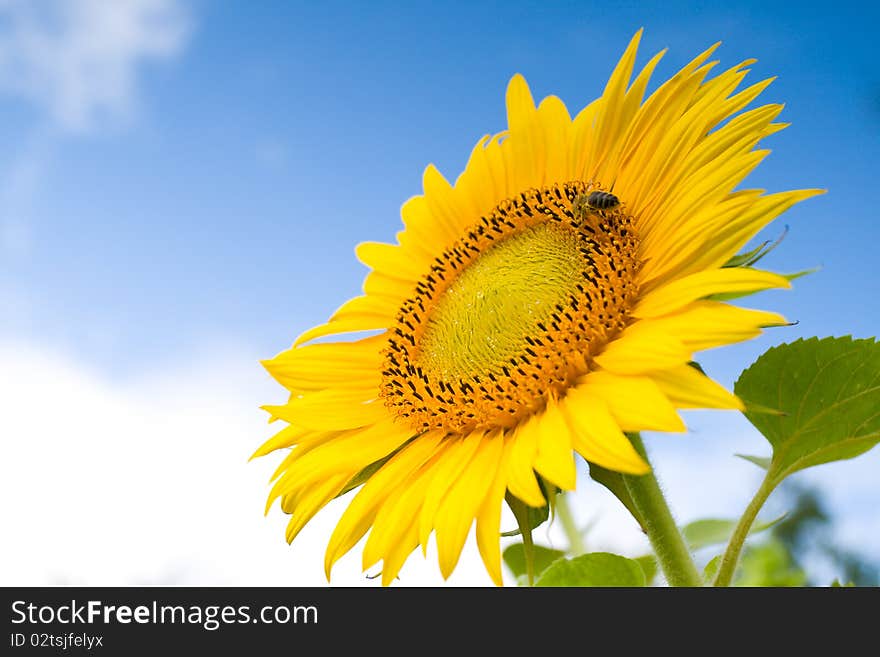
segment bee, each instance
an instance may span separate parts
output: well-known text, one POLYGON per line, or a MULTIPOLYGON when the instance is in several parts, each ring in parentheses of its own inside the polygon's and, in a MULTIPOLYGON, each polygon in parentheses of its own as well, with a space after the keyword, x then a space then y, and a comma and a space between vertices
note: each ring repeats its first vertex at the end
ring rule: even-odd
POLYGON ((590 193, 586 200, 588 206, 596 210, 609 210, 614 208, 620 204, 619 198, 609 192, 595 191, 590 193))
POLYGON ((602 211, 614 209, 620 204, 619 198, 608 192, 594 191, 587 195, 580 194, 573 202, 573 208, 577 214, 582 214, 591 211, 602 211))

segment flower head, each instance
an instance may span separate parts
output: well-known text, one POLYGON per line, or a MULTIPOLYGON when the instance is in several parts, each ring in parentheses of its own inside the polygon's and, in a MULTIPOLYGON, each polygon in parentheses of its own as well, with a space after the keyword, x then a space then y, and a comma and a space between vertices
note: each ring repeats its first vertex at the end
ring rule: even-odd
POLYGON ((442 574, 451 574, 473 522, 480 551, 491 578, 501 584, 499 530, 502 501, 507 493, 536 508, 547 504, 544 482, 564 490, 575 489, 575 453, 605 468, 637 475, 649 469, 624 434, 633 431, 684 432, 679 408, 743 408, 738 398, 688 364, 698 351, 756 337, 763 327, 787 323, 779 314, 731 306, 710 296, 790 286, 785 277, 751 268, 723 266, 751 237, 787 208, 818 190, 764 194, 762 190, 734 190, 769 151, 754 149, 760 140, 785 126, 774 121, 783 107, 770 104, 743 112, 771 80, 736 91, 747 74, 748 60, 710 79, 712 46, 643 100, 644 92, 661 52, 631 81, 640 33, 633 38, 600 97, 571 119, 563 102, 550 95, 536 107, 524 78, 516 74, 507 88, 508 130, 478 141, 463 172, 451 186, 432 165, 424 173, 424 193, 404 203, 398 244, 361 243, 356 254, 371 270, 364 282, 364 294, 343 304, 326 323, 303 333, 292 347, 264 365, 291 394, 287 404, 265 408, 288 425, 255 453, 292 448, 278 469, 269 499, 290 514, 288 541, 331 499, 358 487, 327 545, 326 572, 369 531, 362 555, 365 570, 381 560, 383 584, 392 581, 411 552, 435 534, 442 574), (313 343, 317 337, 378 330, 380 334, 362 339, 313 343))

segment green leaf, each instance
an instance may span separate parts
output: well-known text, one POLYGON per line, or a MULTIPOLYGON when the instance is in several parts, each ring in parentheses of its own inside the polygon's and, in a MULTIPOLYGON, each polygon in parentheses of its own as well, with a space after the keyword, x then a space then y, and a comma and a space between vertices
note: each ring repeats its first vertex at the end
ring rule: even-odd
POLYGON ((775 484, 798 470, 824 463, 858 456, 880 443, 880 345, 873 339, 812 338, 771 348, 741 375, 735 385, 735 392, 747 405, 746 416, 771 444, 774 452, 767 475, 775 484), (748 410, 749 404, 778 409, 785 415, 767 415, 748 410))
POLYGON ((800 587, 806 585, 808 580, 806 574, 793 559, 789 551, 783 543, 775 538, 771 538, 765 542, 747 547, 743 554, 734 581, 734 586, 757 587, 800 587))
POLYGON ((337 498, 362 485, 386 463, 416 438, 411 438, 388 455, 366 466, 353 477, 349 481, 337 495, 337 498))
POLYGON ((389 460, 394 456, 395 452, 377 461, 366 466, 350 480, 336 497, 342 496, 363 484, 385 464, 389 460))
MULTIPOLYGON (((545 522, 549 517, 549 506, 547 505, 538 508, 532 507, 527 507, 527 516, 529 529, 535 529, 545 522)), ((501 537, 511 537, 521 535, 521 530, 517 528, 512 530, 502 532, 501 537)))
POLYGON ((710 560, 706 565, 703 571, 703 581, 710 584, 715 578, 717 574, 723 555, 717 555, 710 560))
POLYGON ((780 236, 772 243, 769 240, 764 242, 754 249, 744 253, 733 256, 723 267, 727 268, 734 267, 745 267, 753 265, 777 247, 787 235, 789 229, 787 224, 780 236))
POLYGON ((833 588, 842 588, 855 587, 855 584, 853 582, 841 583, 839 579, 835 579, 830 586, 833 588))
MULTIPOLYGON (((548 503, 542 507, 531 507, 521 502, 526 511, 527 523, 529 530, 533 530, 547 521, 550 516, 551 508, 560 489, 554 485, 547 482, 542 478, 538 477, 538 482, 544 496, 548 503)), ((521 528, 518 528, 500 533, 502 537, 511 537, 521 535, 521 528)))
POLYGON ((735 454, 735 456, 750 462, 756 465, 764 470, 768 470, 770 466, 772 459, 769 457, 762 457, 751 455, 739 454, 735 454))
POLYGON ((768 240, 760 244, 754 249, 731 257, 722 267, 724 268, 745 267, 753 264, 771 250, 768 246, 772 243, 768 240))
MULTIPOLYGON (((527 572, 524 547, 522 543, 517 543, 508 546, 503 552, 502 557, 505 563, 515 577, 525 576, 527 572)), ((540 575, 549 566, 558 559, 565 556, 565 552, 540 545, 533 545, 534 571, 536 576, 540 575)))
POLYGON ((787 274, 783 274, 781 275, 790 282, 800 278, 804 276, 819 272, 821 269, 821 267, 814 267, 812 268, 793 273, 787 274))
POLYGON ((641 527, 645 527, 643 521, 627 489, 623 479, 621 473, 609 470, 588 461, 589 473, 592 479, 605 487, 620 500, 638 522, 641 527))
POLYGON ((637 561, 609 553, 597 552, 584 554, 572 559, 560 559, 551 564, 536 581, 536 586, 551 587, 646 587, 646 577, 641 565, 637 561))
POLYGON ((695 369, 702 374, 708 376, 703 368, 698 361, 688 361, 687 365, 695 369))
POLYGON ((744 402, 746 414, 759 414, 779 416, 785 416, 787 412, 777 409, 768 407, 752 402, 744 402))
POLYGON ((657 574, 658 570, 658 566, 656 558, 653 554, 649 554, 634 558, 634 560, 640 564, 645 575, 646 585, 651 585, 657 574))
MULTIPOLYGON (((701 519, 685 525, 682 529, 683 535, 691 550, 697 550, 710 545, 725 543, 729 541, 736 527, 738 521, 722 519, 701 519)), ((777 524, 785 518, 786 513, 777 518, 767 522, 756 522, 749 531, 749 535, 761 532, 777 524)))

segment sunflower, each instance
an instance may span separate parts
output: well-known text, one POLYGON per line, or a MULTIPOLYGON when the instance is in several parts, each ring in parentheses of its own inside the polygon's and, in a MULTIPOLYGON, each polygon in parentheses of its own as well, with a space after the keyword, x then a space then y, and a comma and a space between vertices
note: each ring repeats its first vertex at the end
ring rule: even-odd
POLYGON ((631 82, 641 31, 626 48, 602 95, 572 118, 558 97, 548 96, 536 107, 524 78, 515 74, 506 91, 508 130, 479 140, 453 186, 431 165, 424 171, 424 193, 404 203, 398 244, 359 244, 356 256, 371 269, 363 284, 364 294, 344 303, 326 323, 302 333, 292 347, 263 364, 290 393, 288 404, 263 407, 288 425, 257 450, 255 456, 292 447, 276 471, 266 510, 278 499, 289 519, 288 542, 329 501, 358 487, 328 542, 325 564, 328 579, 333 564, 370 532, 363 549, 364 570, 382 561, 382 583, 390 584, 410 554, 434 534, 443 577, 451 575, 474 522, 479 551, 492 580, 501 585, 499 524, 506 494, 531 507, 544 507, 549 489, 573 490, 576 482, 575 452, 590 462, 621 473, 644 474, 649 468, 624 433, 642 431, 685 432, 679 408, 743 409, 739 399, 690 364, 696 352, 753 338, 765 327, 787 324, 779 314, 729 305, 717 297, 790 286, 786 277, 752 268, 723 266, 761 229, 782 212, 819 189, 768 194, 756 189, 734 190, 769 151, 754 149, 760 140, 785 126, 774 121, 783 106, 774 104, 743 111, 773 80, 765 80, 738 91, 752 59, 710 78, 712 46, 644 99, 650 76, 665 51, 652 58, 631 82), (370 337, 313 343, 317 337, 370 331, 370 337))

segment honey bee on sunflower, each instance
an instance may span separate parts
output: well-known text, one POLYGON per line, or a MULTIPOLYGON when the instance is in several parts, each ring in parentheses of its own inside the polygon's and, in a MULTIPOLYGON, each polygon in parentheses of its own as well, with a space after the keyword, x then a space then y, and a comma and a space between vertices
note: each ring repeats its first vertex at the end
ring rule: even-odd
POLYGON ((576 482, 575 454, 606 469, 633 475, 647 474, 649 466, 624 433, 641 431, 684 432, 680 408, 742 409, 741 400, 689 364, 698 351, 752 339, 765 327, 787 324, 781 315, 707 299, 713 295, 789 287, 786 277, 752 268, 723 266, 758 232, 782 212, 821 190, 799 190, 771 194, 737 187, 769 152, 755 146, 785 126, 775 121, 783 106, 772 104, 744 110, 772 82, 768 79, 739 90, 752 59, 711 77, 713 45, 644 99, 650 76, 664 52, 658 54, 632 79, 641 30, 630 42, 600 97, 572 117, 560 99, 550 95, 536 106, 524 78, 515 74, 506 91, 508 130, 479 140, 453 186, 431 165, 424 171, 424 193, 404 203, 398 244, 362 243, 357 257, 370 268, 361 295, 343 304, 327 322, 300 335, 291 348, 263 363, 271 375, 291 393, 287 404, 263 407, 288 425, 255 452, 255 457, 289 449, 277 470, 266 510, 278 499, 289 518, 288 542, 329 500, 357 487, 327 546, 325 572, 368 533, 363 550, 364 570, 382 561, 382 584, 390 584, 412 552, 434 534, 443 577, 451 575, 473 524, 480 553, 492 580, 501 585, 500 518, 505 496, 532 507, 547 505, 547 489, 574 490, 576 482), (369 338, 313 342, 318 337, 379 330, 369 338))

